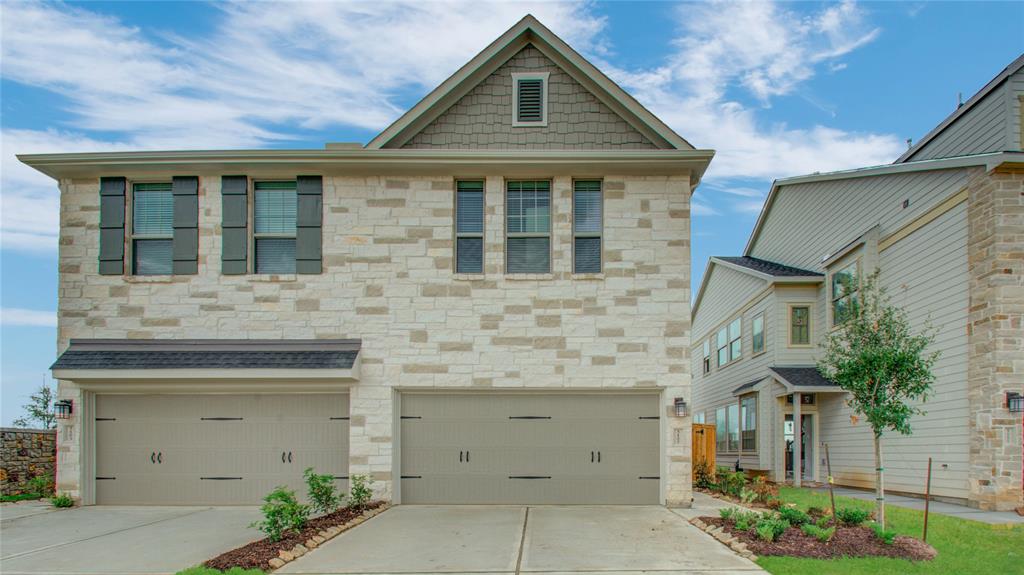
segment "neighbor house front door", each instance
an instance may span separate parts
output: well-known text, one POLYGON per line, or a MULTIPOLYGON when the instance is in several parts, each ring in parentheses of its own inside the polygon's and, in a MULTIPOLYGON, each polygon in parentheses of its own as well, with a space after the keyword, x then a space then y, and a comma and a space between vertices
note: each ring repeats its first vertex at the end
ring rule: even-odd
MULTIPOLYGON (((801 477, 806 480, 813 480, 814 472, 813 432, 814 414, 801 414, 801 421, 801 473, 801 477)), ((787 480, 793 478, 793 445, 795 438, 793 414, 786 414, 784 425, 785 456, 786 474, 787 480)))

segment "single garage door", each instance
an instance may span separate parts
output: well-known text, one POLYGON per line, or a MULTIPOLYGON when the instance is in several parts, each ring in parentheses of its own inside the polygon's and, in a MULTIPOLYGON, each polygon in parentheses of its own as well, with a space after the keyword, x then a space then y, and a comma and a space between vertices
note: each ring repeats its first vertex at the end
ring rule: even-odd
POLYGON ((401 501, 410 504, 658 504, 660 456, 659 396, 654 394, 424 394, 404 393, 401 398, 401 501))
POLYGON ((307 467, 314 467, 318 473, 335 475, 344 489, 348 471, 348 396, 343 394, 305 394, 271 395, 256 394, 250 395, 100 395, 96 397, 95 445, 96 459, 96 503, 101 504, 217 505, 256 504, 277 485, 286 485, 303 498, 305 491, 302 474, 307 467))

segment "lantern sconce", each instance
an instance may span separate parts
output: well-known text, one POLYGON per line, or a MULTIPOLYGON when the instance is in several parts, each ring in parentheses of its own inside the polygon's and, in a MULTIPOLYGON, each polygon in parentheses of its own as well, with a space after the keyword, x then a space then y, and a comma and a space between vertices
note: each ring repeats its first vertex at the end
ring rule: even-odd
POLYGON ((687 404, 684 398, 680 397, 674 399, 673 408, 674 406, 674 417, 686 417, 688 414, 687 404))
POLYGON ((1014 392, 1007 392, 1006 397, 1006 406, 1011 413, 1019 413, 1024 412, 1024 395, 1014 392))
POLYGON ((56 419, 69 419, 73 412, 73 404, 71 399, 64 399, 63 400, 59 400, 54 403, 54 414, 56 419))

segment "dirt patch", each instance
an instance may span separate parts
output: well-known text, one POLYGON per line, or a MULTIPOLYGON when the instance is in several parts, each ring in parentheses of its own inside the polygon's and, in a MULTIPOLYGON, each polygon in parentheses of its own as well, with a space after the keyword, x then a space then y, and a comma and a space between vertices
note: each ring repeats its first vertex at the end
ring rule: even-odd
POLYGON ((838 527, 832 539, 826 542, 822 542, 813 537, 806 535, 798 528, 790 527, 775 542, 768 542, 759 538, 753 530, 741 531, 735 529, 733 522, 717 517, 699 517, 704 523, 720 527, 743 543, 757 555, 803 557, 824 559, 844 557, 855 557, 878 556, 920 561, 933 559, 937 554, 936 550, 928 544, 914 538, 905 536, 897 536, 891 546, 878 539, 869 527, 838 527))
POLYGON ((310 519, 305 528, 300 532, 289 531, 279 541, 273 542, 266 538, 255 541, 222 554, 203 563, 207 567, 226 571, 233 567, 240 567, 244 569, 259 569, 266 570, 270 559, 278 557, 280 550, 289 551, 299 544, 303 544, 321 531, 332 527, 345 525, 360 516, 365 511, 375 509, 381 506, 384 502, 374 502, 357 509, 344 508, 329 514, 310 519))

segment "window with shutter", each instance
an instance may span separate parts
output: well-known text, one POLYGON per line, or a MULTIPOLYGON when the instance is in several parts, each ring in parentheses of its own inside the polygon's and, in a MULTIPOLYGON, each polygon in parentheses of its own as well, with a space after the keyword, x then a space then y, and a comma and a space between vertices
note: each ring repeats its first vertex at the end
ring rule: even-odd
POLYGON ((255 254, 255 274, 296 274, 297 196, 295 181, 259 181, 254 183, 254 232, 255 254))
POLYGON ((169 275, 173 273, 174 200, 171 182, 133 184, 132 205, 132 274, 137 275, 169 275))
POLYGON ((551 244, 550 181, 509 181, 507 185, 506 200, 507 221, 506 230, 506 271, 511 274, 522 273, 549 273, 551 244))
POLYGON ((484 181, 458 181, 456 185, 456 273, 464 273, 479 274, 484 272, 484 181))
POLYGON ((547 87, 548 73, 513 73, 514 97, 515 101, 513 122, 513 126, 543 126, 547 124, 547 98, 548 92, 547 87))
POLYGON ((582 181, 574 181, 573 210, 573 226, 574 242, 573 246, 574 262, 574 273, 600 273, 602 269, 602 231, 603 225, 601 181, 582 181))

